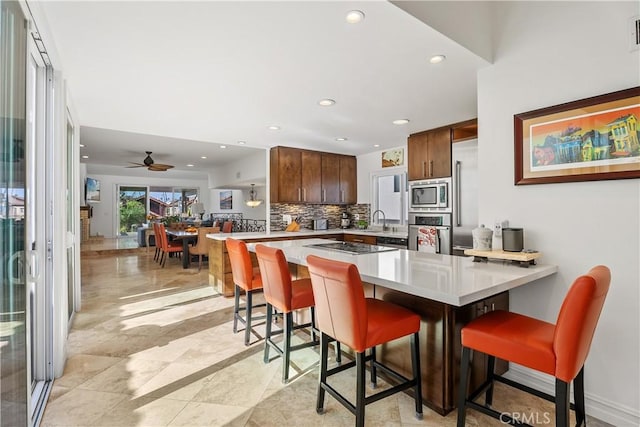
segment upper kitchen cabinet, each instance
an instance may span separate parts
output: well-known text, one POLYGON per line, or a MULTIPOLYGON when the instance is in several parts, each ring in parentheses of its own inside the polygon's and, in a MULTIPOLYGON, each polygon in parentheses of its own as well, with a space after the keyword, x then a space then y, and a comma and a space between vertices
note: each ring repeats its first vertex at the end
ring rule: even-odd
POLYGON ((276 203, 311 203, 344 204, 356 203, 357 198, 356 191, 357 187, 356 164, 356 157, 285 147, 273 147, 270 154, 271 172, 271 202, 276 203))
POLYGON ((408 139, 408 174, 409 180, 416 180, 446 177, 450 177, 452 172, 451 163, 451 127, 445 127, 410 135, 408 139))
POLYGON ((320 203, 321 199, 321 184, 319 178, 321 171, 321 153, 285 147, 276 147, 271 150, 270 156, 271 172, 271 201, 278 202, 301 203, 299 202, 320 203))

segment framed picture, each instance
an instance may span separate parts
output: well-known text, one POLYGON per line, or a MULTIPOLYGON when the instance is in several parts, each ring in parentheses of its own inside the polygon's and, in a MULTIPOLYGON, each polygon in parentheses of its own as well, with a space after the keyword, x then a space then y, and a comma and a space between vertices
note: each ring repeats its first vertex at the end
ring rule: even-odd
POLYGON ((640 86, 628 89, 520 114, 514 115, 515 167, 515 185, 584 181, 609 179, 640 178, 640 134, 637 123, 640 118, 640 86))
POLYGON ((86 189, 85 196, 86 202, 100 202, 100 182, 96 179, 90 178, 86 178, 86 189))
POLYGON ((395 149, 382 152, 382 166, 383 168, 387 167, 391 167, 400 166, 404 164, 404 156, 403 149, 401 148, 399 149, 395 149))
POLYGON ((221 191, 220 194, 220 209, 223 210, 228 210, 232 209, 232 191, 221 191))

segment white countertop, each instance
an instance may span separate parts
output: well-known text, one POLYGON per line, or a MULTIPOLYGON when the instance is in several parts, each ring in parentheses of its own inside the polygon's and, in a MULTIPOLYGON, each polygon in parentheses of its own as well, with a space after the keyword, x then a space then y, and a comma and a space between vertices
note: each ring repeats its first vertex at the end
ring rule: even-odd
MULTIPOLYGON (((357 266, 363 281, 413 295, 456 306, 461 306, 490 297, 557 272, 557 266, 540 264, 525 268, 515 265, 498 262, 474 263, 471 257, 465 257, 426 253, 401 249, 371 254, 360 254, 356 255, 334 251, 309 247, 307 245, 332 242, 326 239, 305 239, 268 242, 261 244, 282 249, 289 262, 306 266, 306 257, 311 254, 330 259, 352 263, 357 266)), ((253 251, 256 243, 249 243, 248 248, 253 251)))
POLYGON ((226 240, 227 237, 243 240, 248 240, 268 238, 276 238, 300 236, 321 237, 325 235, 338 234, 351 234, 377 236, 395 237, 400 238, 407 238, 407 231, 399 232, 350 229, 339 229, 315 230, 301 229, 300 231, 294 232, 278 231, 256 232, 217 233, 213 234, 207 234, 207 237, 216 240, 226 240))

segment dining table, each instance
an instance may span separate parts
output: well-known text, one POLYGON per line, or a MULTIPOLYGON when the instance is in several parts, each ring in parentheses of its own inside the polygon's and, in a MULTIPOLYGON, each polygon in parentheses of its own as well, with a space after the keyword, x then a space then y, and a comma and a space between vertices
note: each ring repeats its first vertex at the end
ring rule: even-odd
POLYGON ((184 269, 188 268, 190 263, 189 248, 189 244, 197 240, 198 235, 197 231, 192 232, 184 230, 175 230, 167 229, 166 231, 167 235, 172 237, 175 240, 181 240, 182 242, 183 248, 182 265, 184 269))

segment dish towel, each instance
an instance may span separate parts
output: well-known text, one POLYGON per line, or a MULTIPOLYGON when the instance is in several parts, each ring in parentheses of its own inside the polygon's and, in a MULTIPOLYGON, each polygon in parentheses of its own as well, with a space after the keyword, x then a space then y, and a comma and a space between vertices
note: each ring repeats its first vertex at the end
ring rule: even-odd
POLYGON ((419 252, 437 253, 438 241, 438 235, 436 227, 420 227, 418 231, 418 241, 417 248, 419 252))

